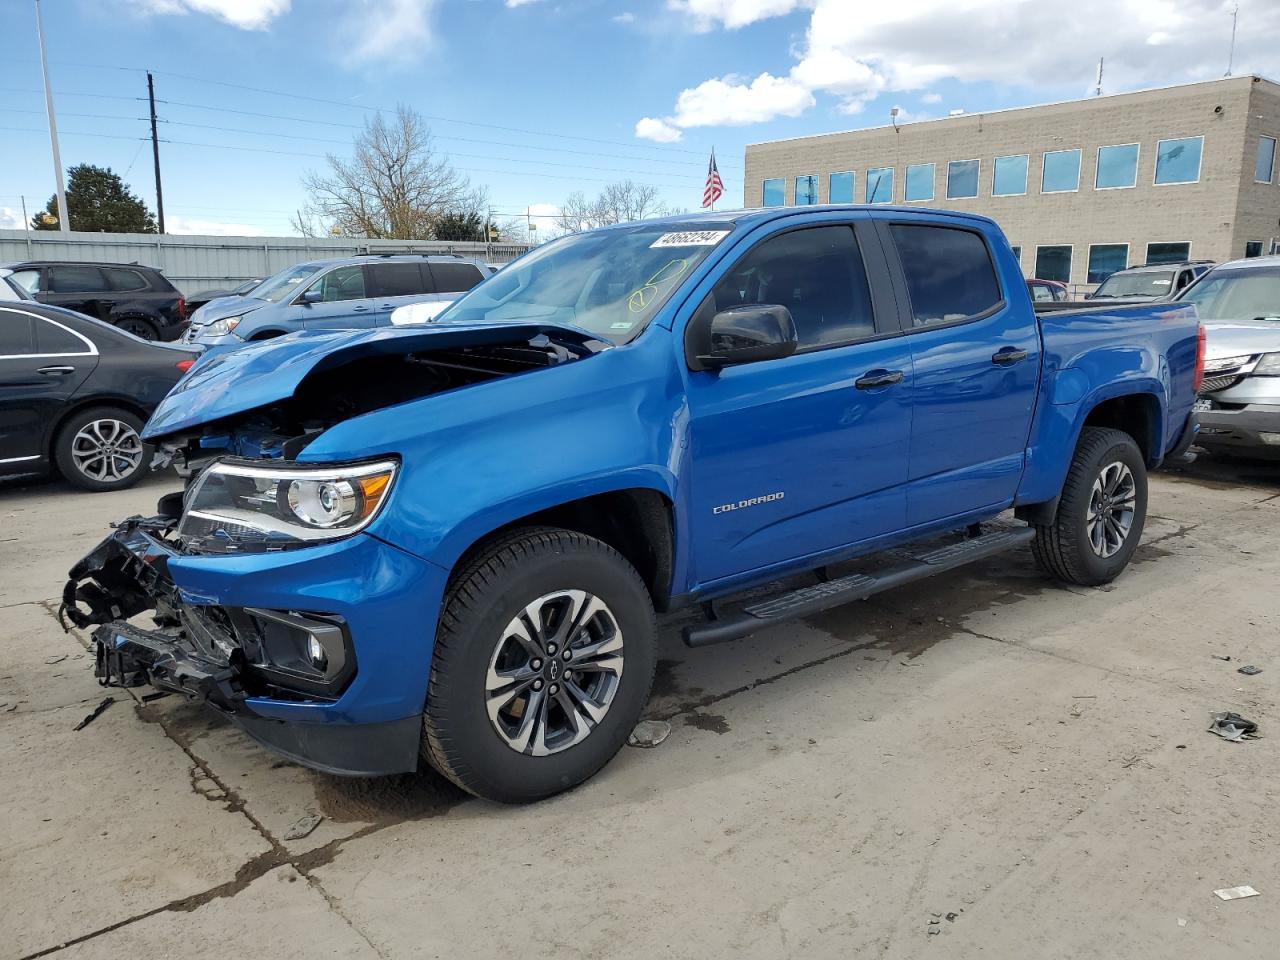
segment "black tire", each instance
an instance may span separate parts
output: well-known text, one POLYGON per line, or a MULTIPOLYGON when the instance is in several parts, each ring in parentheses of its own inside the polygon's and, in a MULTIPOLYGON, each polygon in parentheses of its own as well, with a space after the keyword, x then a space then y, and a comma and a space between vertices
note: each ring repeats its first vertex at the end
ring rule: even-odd
POLYGON ((131 412, 117 407, 96 406, 73 413, 60 427, 54 442, 54 459, 62 476, 72 484, 87 490, 97 492, 125 489, 134 485, 146 474, 152 454, 152 447, 138 439, 143 427, 143 420, 131 412), (116 436, 115 446, 106 445, 113 453, 104 452, 101 459, 102 467, 95 471, 95 460, 91 459, 95 425, 116 424, 115 428, 101 426, 95 434, 109 441, 116 436), (126 462, 133 464, 130 470, 125 468, 126 462))
POLYGON ((144 340, 151 341, 159 341, 160 337, 157 325, 145 317, 123 317, 114 324, 119 328, 144 340))
MULTIPOLYGON (((1032 543, 1033 552, 1041 567, 1059 580, 1077 585, 1094 586, 1111 582, 1124 570, 1140 540, 1145 521, 1148 494, 1145 461, 1134 439, 1125 432, 1110 428, 1086 427, 1082 432, 1069 469, 1053 524, 1036 526, 1036 536, 1032 543), (1112 553, 1102 555, 1114 546, 1109 542, 1100 553, 1091 530, 1090 521, 1099 505, 1107 502, 1105 492, 1097 504, 1094 500, 1095 482, 1102 483, 1104 472, 1119 464, 1125 468, 1132 480, 1132 515, 1129 527, 1112 553)), ((1104 519, 1100 524, 1105 538, 1107 525, 1104 519)), ((1108 509, 1099 514, 1120 514, 1108 509)))
MULTIPOLYGON (((428 763, 458 786, 481 798, 508 803, 534 802, 572 787, 596 774, 622 748, 648 700, 656 664, 656 631, 651 597, 635 569, 612 547, 584 534, 553 528, 525 528, 494 540, 462 564, 450 584, 437 633, 425 710, 422 752, 428 763), (508 626, 531 602, 569 589, 585 591, 603 601, 622 636, 622 665, 607 711, 580 741, 542 757, 518 751, 500 734, 486 707, 487 679, 492 660, 500 654, 508 626)), ((543 691, 553 690, 548 679, 543 691)))

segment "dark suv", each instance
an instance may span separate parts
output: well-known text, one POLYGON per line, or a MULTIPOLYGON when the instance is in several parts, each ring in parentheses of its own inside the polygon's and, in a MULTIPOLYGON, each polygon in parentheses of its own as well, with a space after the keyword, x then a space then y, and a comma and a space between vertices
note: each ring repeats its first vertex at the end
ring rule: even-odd
POLYGON ((35 301, 69 309, 109 323, 146 340, 176 340, 187 324, 186 306, 183 296, 157 269, 135 264, 95 263, 49 261, 25 261, 4 265, 11 273, 10 278, 30 294, 35 301))

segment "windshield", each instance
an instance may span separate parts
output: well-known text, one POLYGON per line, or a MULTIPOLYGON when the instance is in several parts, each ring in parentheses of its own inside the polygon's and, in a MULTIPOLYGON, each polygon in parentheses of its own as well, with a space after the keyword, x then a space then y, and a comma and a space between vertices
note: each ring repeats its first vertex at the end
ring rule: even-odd
POLYGON ((549 322, 576 326, 612 343, 624 343, 636 337, 683 280, 732 229, 731 223, 710 224, 699 222, 691 225, 647 224, 589 232, 562 238, 539 248, 482 282, 439 316, 437 322, 549 322))
POLYGON ((299 265, 287 269, 265 280, 246 294, 246 296, 272 303, 277 303, 289 297, 299 286, 302 282, 316 273, 318 268, 313 265, 299 265))
POLYGON ((1173 271, 1159 272, 1144 271, 1132 273, 1117 273, 1112 275, 1103 282, 1093 294, 1093 298, 1122 297, 1162 297, 1168 295, 1173 281, 1173 271))
POLYGON ((1198 315, 1203 319, 1280 319, 1280 268, 1263 269, 1238 269, 1211 273, 1185 292, 1179 299, 1184 302, 1195 303, 1198 315))

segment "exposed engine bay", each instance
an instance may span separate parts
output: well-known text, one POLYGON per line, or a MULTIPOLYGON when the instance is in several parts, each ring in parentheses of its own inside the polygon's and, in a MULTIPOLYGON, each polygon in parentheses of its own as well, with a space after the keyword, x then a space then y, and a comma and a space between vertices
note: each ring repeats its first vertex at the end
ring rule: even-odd
POLYGON ((190 475, 218 457, 232 456, 250 459, 294 459, 315 437, 336 424, 370 412, 477 383, 554 366, 588 356, 605 346, 595 341, 582 344, 541 334, 516 343, 365 356, 307 374, 293 395, 277 403, 162 439, 158 444, 153 470, 175 465, 181 474, 190 475))

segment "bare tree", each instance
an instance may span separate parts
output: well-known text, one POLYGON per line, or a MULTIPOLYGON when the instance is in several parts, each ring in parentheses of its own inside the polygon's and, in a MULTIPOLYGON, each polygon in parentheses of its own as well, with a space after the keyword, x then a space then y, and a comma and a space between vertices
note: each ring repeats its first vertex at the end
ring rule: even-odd
POLYGON ((572 194, 563 201, 557 223, 562 232, 573 233, 602 226, 665 215, 674 211, 657 199, 657 188, 628 180, 608 184, 596 198, 590 200, 580 191, 572 194))
POLYGON ((337 233, 348 236, 400 239, 430 239, 438 219, 448 213, 473 213, 487 201, 486 191, 473 189, 467 177, 453 168, 448 159, 437 151, 429 128, 416 112, 402 104, 390 122, 379 112, 355 138, 351 160, 327 155, 327 173, 310 172, 303 177, 303 185, 310 195, 308 205, 293 218, 293 226, 305 235, 337 233))

